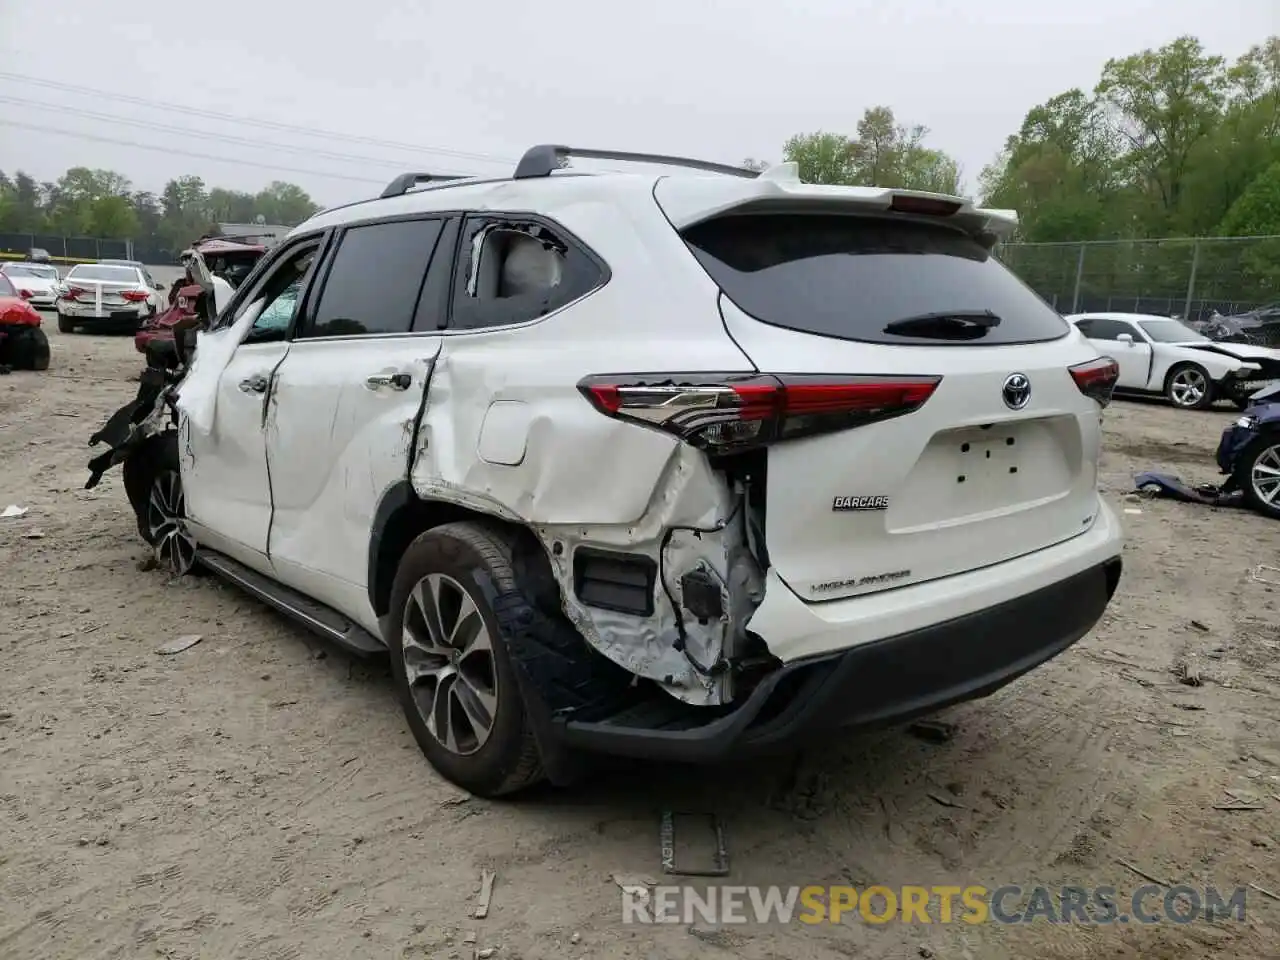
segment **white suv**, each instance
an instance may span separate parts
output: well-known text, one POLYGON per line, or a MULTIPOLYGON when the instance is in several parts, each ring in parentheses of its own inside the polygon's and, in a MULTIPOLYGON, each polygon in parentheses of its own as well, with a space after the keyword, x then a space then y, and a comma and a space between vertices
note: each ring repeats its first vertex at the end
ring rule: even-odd
POLYGON ((584 752, 704 762, 828 736, 831 727, 893 721, 987 694, 1072 645, 1098 621, 1120 578, 1121 528, 1095 488, 1101 418, 1118 370, 990 254, 1017 218, 954 198, 901 190, 804 185, 789 164, 756 174, 697 161, 546 146, 530 149, 511 178, 431 183, 428 175, 400 177, 377 199, 323 212, 300 226, 262 261, 199 343, 170 415, 153 390, 120 415, 102 468, 121 459, 142 534, 180 571, 195 560, 338 643, 363 652, 388 651, 408 722, 427 757, 444 776, 477 794, 506 794, 545 776, 566 782, 584 752), (680 175, 587 174, 561 168, 568 154, 694 167, 680 175))

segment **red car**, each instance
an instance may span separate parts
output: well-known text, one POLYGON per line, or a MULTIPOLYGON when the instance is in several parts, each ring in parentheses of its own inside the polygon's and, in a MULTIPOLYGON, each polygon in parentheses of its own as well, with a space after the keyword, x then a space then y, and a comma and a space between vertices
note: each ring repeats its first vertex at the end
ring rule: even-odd
POLYGON ((50 359, 49 341, 41 327, 42 319, 38 311, 29 304, 8 278, 0 273, 0 370, 7 372, 11 369, 44 370, 48 368, 50 359))
MULTIPOLYGON (((173 328, 182 319, 191 317, 196 313, 198 297, 203 293, 202 288, 188 277, 174 282, 168 309, 144 323, 135 335, 135 348, 148 358, 149 365, 165 367, 175 366, 177 362, 173 328)), ((215 274, 224 277, 234 288, 250 272, 266 251, 266 245, 245 243, 223 238, 206 238, 192 246, 203 258, 215 274)))

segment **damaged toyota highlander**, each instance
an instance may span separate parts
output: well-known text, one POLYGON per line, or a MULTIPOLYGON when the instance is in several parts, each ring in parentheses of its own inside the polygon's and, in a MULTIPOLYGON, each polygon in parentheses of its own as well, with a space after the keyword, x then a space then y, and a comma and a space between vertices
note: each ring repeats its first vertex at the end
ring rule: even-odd
POLYGON ((544 778, 567 784, 592 753, 706 763, 814 742, 838 728, 890 723, 988 694, 1067 649, 1098 622, 1120 579, 1122 530, 1096 489, 1101 410, 1110 400, 1118 370, 991 254, 1017 217, 951 197, 905 190, 805 185, 789 163, 758 173, 682 158, 537 146, 503 179, 400 176, 378 198, 319 213, 271 250, 195 340, 191 363, 146 375, 138 397, 94 437, 111 448, 94 462, 94 479, 117 462, 142 535, 178 575, 196 566, 234 583, 318 633, 361 654, 387 653, 408 723, 427 758, 444 777, 482 796, 510 793, 544 778), (566 170, 567 157, 666 165, 665 174, 566 170))

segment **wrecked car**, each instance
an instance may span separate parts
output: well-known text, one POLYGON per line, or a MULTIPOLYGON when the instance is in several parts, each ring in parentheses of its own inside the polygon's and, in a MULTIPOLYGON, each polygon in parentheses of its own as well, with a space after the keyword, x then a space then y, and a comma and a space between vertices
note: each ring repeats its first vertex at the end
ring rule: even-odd
POLYGON ((1223 431, 1216 453, 1216 459, 1221 472, 1229 477, 1222 489, 1226 494, 1239 489, 1246 506, 1271 519, 1280 519, 1280 383, 1258 392, 1240 417, 1223 431))
POLYGON ((42 328, 42 316, 28 301, 28 291, 19 291, 7 275, 0 272, 0 370, 6 373, 13 369, 42 371, 48 368, 50 361, 50 346, 47 336, 42 328))
POLYGON ((172 368, 178 363, 174 340, 174 327, 186 321, 188 325, 201 311, 198 299, 205 291, 192 277, 190 266, 194 254, 198 253, 215 282, 226 285, 226 294, 218 293, 217 298, 229 299, 229 295, 252 271, 267 249, 264 245, 240 243, 222 238, 206 238, 185 251, 181 258, 185 274, 171 288, 167 309, 141 325, 134 337, 135 348, 147 358, 148 365, 172 368))
POLYGON ((1211 340, 1175 319, 1151 315, 1118 313, 1088 313, 1066 317, 1098 350, 1105 350, 1119 365, 1120 375, 1115 389, 1118 395, 1163 395, 1174 406, 1186 409, 1206 409, 1218 400, 1227 400, 1244 410, 1252 394, 1280 380, 1280 350, 1260 346, 1211 340))
POLYGON ((1228 478, 1220 484, 1190 484, 1175 475, 1158 471, 1143 472, 1135 475, 1135 490, 1144 494, 1215 507, 1247 508, 1272 519, 1280 519, 1280 383, 1256 392, 1241 416, 1223 430, 1215 456, 1220 472, 1228 478))
POLYGON ((1223 315, 1215 311, 1208 319, 1197 326, 1198 332, 1215 341, 1250 344, 1274 348, 1280 347, 1280 302, 1274 302, 1237 314, 1223 315))
POLYGON ((199 564, 352 652, 389 655, 395 686, 414 739, 440 774, 478 795, 506 795, 542 779, 570 783, 591 753, 705 763, 813 742, 836 728, 893 722, 991 693, 1071 646, 1099 620, 1121 577, 1122 528, 1096 490, 1101 417, 1119 372, 990 253, 1017 217, 950 197, 905 190, 804 185, 794 163, 756 172, 680 158, 534 146, 509 178, 458 180, 406 173, 375 198, 321 213, 293 230, 195 336, 194 357, 174 370, 149 370, 137 398, 94 437, 110 448, 93 460, 91 483, 119 462, 141 534, 177 574, 199 564), (695 168, 697 175, 589 173, 563 169, 570 154, 695 168))

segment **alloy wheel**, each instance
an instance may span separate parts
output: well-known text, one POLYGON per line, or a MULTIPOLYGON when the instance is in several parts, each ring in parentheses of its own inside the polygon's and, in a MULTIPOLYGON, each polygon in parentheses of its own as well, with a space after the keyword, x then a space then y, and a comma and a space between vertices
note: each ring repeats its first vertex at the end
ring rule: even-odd
POLYGON ((406 676, 413 701, 429 733, 444 749, 461 756, 473 754, 485 744, 493 730, 498 701, 498 676, 494 660, 493 639, 473 597, 459 582, 444 574, 430 574, 417 583, 407 600, 403 619, 402 650, 406 676))
POLYGON ((1173 401, 1176 405, 1184 407, 1192 407, 1201 401, 1205 394, 1208 386, 1206 378, 1200 371, 1188 368, 1178 371, 1174 376, 1171 383, 1171 392, 1173 401))
POLYGON ((153 482, 147 505, 147 527, 159 562, 177 576, 186 575, 194 565, 196 548, 194 539, 187 530, 185 519, 185 501, 180 476, 176 471, 168 470, 159 474, 153 482))
POLYGON ((1280 446, 1271 446, 1262 451, 1255 459, 1250 470, 1250 482, 1254 492, 1260 501, 1270 507, 1280 506, 1280 465, 1280 446))

